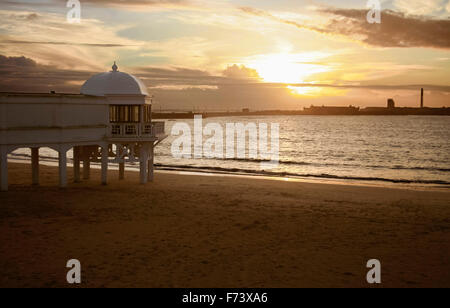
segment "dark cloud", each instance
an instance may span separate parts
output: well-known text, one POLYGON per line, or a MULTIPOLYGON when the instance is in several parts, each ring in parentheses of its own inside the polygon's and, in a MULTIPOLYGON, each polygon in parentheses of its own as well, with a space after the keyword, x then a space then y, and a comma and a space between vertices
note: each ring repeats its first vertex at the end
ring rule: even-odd
POLYGON ((35 61, 31 59, 24 57, 25 56, 19 57, 8 57, 1 55, 0 56, 0 68, 6 68, 10 67, 15 68, 19 68, 17 69, 23 68, 36 67, 37 65, 35 61))
POLYGON ((257 16, 268 18, 272 20, 294 26, 301 29, 305 29, 315 31, 323 34, 342 35, 362 42, 368 45, 379 47, 418 47, 450 49, 450 19, 437 19, 429 17, 419 16, 412 16, 390 10, 383 11, 381 24, 371 24, 367 22, 367 16, 368 10, 328 8, 319 10, 321 13, 328 14, 332 16, 330 21, 324 26, 318 26, 308 25, 293 21, 280 18, 273 15, 268 12, 251 8, 246 7, 241 9, 243 12, 257 16))
POLYGON ((422 47, 441 48, 446 49, 450 48, 450 19, 436 19, 427 17, 411 16, 388 10, 382 12, 382 19, 381 24, 369 24, 366 19, 367 11, 363 10, 339 9, 327 9, 322 11, 343 18, 336 18, 331 20, 327 27, 326 31, 329 33, 341 34, 349 37, 364 36, 363 42, 369 45, 383 47, 422 47))
POLYGON ((97 47, 115 48, 118 47, 126 47, 137 46, 135 45, 113 44, 88 43, 76 43, 66 42, 44 41, 32 41, 12 40, 1 40, 0 44, 13 44, 34 45, 55 45, 76 46, 97 47))
POLYGON ((175 86, 179 85, 206 86, 213 86, 218 84, 222 82, 225 78, 218 76, 214 76, 205 71, 183 68, 176 67, 168 69, 164 68, 146 67, 147 68, 142 68, 135 74, 140 78, 141 78, 150 86, 154 87, 164 85, 168 85, 175 86))
POLYGON ((29 20, 35 20, 39 18, 40 17, 39 15, 35 13, 30 13, 32 14, 27 15, 26 19, 29 20))
POLYGON ((67 70, 59 69, 53 66, 41 65, 37 63, 33 60, 25 57, 7 57, 0 54, 0 92, 48 92, 52 90, 60 92, 79 93, 80 86, 76 84, 84 81, 92 75, 90 72, 67 70))
POLYGON ((258 73, 254 70, 244 66, 232 65, 223 71, 221 75, 212 75, 208 72, 200 70, 196 70, 184 68, 174 68, 170 69, 147 67, 149 68, 140 69, 136 75, 144 80, 154 87, 164 85, 181 85, 204 86, 218 86, 238 84, 248 84, 253 82, 258 83, 259 79, 258 73))

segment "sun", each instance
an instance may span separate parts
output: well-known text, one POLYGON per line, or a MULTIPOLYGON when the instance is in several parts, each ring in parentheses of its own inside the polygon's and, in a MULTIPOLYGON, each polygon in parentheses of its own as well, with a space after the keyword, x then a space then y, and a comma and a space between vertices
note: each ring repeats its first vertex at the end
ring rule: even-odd
POLYGON ((316 86, 314 87, 302 86, 304 87, 287 86, 292 95, 304 97, 312 97, 310 98, 319 97, 330 97, 343 96, 347 94, 349 90, 343 89, 336 89, 316 86))
POLYGON ((293 84, 304 83, 310 77, 315 74, 331 71, 330 68, 325 65, 316 62, 322 55, 315 53, 290 54, 284 53, 275 54, 261 55, 249 59, 245 65, 256 70, 264 82, 273 83, 293 84))

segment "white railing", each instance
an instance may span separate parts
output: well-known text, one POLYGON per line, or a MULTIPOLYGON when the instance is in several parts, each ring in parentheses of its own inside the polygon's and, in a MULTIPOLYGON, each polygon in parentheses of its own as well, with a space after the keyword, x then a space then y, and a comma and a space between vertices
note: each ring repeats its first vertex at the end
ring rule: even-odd
POLYGON ((165 122, 154 122, 152 123, 153 127, 154 128, 152 128, 155 135, 156 136, 160 135, 164 135, 165 133, 165 122))
POLYGON ((109 137, 117 138, 138 137, 156 137, 160 135, 165 135, 165 122, 153 122, 151 123, 143 123, 145 124, 137 123, 116 123, 110 124, 109 129, 109 137))

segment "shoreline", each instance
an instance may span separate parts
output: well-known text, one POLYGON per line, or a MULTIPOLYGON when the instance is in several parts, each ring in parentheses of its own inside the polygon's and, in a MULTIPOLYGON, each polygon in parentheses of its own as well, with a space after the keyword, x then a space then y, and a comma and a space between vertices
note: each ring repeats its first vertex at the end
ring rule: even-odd
POLYGON ((153 119, 164 120, 168 120, 193 119, 195 115, 202 115, 203 118, 242 117, 276 116, 315 116, 326 117, 341 116, 362 117, 366 116, 389 117, 399 116, 403 117, 410 116, 431 116, 435 117, 440 116, 450 116, 450 109, 445 107, 427 107, 423 108, 407 107, 396 107, 393 109, 389 109, 385 107, 368 107, 368 110, 362 109, 354 110, 350 108, 339 112, 331 111, 325 109, 318 112, 310 112, 298 110, 261 111, 241 112, 200 112, 196 113, 190 112, 170 112, 152 113, 153 119))
MULTIPOLYGON (((431 191, 448 191, 450 188, 450 184, 436 183, 428 183, 409 181, 399 181, 387 179, 385 180, 372 179, 312 176, 290 175, 272 175, 268 173, 248 172, 236 172, 224 170, 219 170, 197 167, 186 168, 183 166, 168 166, 155 164, 155 173, 169 173, 208 176, 218 176, 241 177, 252 179, 260 179, 282 181, 301 182, 321 184, 352 185, 358 186, 377 187, 431 191)), ((8 159, 12 163, 27 164, 31 164, 31 160, 26 156, 19 155, 8 159), (24 157, 22 160, 16 157, 24 157)), ((41 159, 40 164, 52 167, 57 167, 57 161, 49 157, 41 159)), ((137 165, 135 169, 125 166, 127 172, 140 172, 137 165)), ((108 170, 118 170, 117 164, 110 164, 108 170)), ((91 168, 95 169, 99 169, 100 165, 96 163, 91 163, 91 168)), ((69 159, 68 168, 73 167, 69 159)))
MULTIPOLYGON (((101 186, 99 170, 92 169, 92 179, 63 189, 57 187, 57 168, 41 165, 41 187, 31 187, 31 171, 26 164, 10 164, 11 190, 0 194, 0 283, 1 287, 70 287, 65 280, 67 260, 76 258, 82 263, 82 287, 179 287, 183 288, 244 287, 253 288, 288 287, 370 287, 365 280, 367 260, 378 259, 382 262, 382 287, 450 287, 450 263, 447 256, 450 249, 450 191, 427 191, 348 185, 325 184, 291 181, 257 180, 241 177, 187 175, 170 173, 156 173, 154 183, 139 185, 139 173, 126 171, 126 181, 118 181, 118 171, 112 170, 108 173, 109 185, 101 186)), ((69 179, 73 173, 69 167, 69 179)))

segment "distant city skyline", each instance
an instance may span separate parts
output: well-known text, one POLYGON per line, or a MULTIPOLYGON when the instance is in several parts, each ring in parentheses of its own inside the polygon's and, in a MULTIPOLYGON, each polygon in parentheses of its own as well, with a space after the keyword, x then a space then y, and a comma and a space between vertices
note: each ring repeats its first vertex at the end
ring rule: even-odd
POLYGON ((0 4, 0 91, 45 92, 49 91, 79 93, 82 83, 94 74, 110 70, 114 60, 121 71, 134 74, 143 80, 149 92, 155 95, 155 108, 189 110, 289 109, 294 110, 312 105, 385 107, 388 98, 394 98, 397 107, 420 107, 420 88, 425 88, 425 107, 450 107, 450 0, 395 0, 381 1, 382 13, 381 24, 369 24, 366 19, 368 10, 366 0, 333 1, 289 0, 167 0, 163 1, 149 0, 121 1, 81 0, 81 23, 67 23, 66 15, 69 10, 66 0, 11 0, 0 4))

